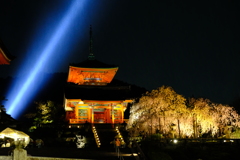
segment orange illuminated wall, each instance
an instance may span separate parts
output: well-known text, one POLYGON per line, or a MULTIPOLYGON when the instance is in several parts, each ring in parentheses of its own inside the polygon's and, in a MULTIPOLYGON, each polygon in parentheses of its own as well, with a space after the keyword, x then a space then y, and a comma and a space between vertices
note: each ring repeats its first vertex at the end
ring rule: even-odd
POLYGON ((118 69, 118 67, 114 68, 82 68, 71 66, 69 68, 69 73, 68 77, 67 82, 71 82, 80 85, 106 85, 106 84, 111 82, 116 73, 118 69))
POLYGON ((124 117, 124 111, 126 110, 128 102, 132 102, 132 100, 118 101, 102 101, 86 100, 84 101, 75 99, 73 100, 66 100, 68 102, 64 103, 66 104, 65 108, 66 112, 66 119, 71 123, 69 124, 85 123, 86 121, 92 123, 123 123, 124 117))

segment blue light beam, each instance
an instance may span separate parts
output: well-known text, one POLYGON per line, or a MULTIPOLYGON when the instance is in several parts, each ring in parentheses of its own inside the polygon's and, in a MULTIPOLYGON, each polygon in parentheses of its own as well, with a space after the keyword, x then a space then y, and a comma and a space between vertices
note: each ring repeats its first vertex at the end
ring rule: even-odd
POLYGON ((9 100, 4 104, 6 107, 8 115, 9 114, 14 118, 18 118, 25 108, 25 104, 30 100, 33 95, 33 91, 39 90, 41 86, 37 86, 39 85, 35 82, 38 82, 38 76, 44 68, 44 64, 51 63, 55 63, 53 62, 54 60, 50 57, 55 54, 56 48, 67 33, 79 13, 83 8, 84 4, 87 1, 83 0, 80 0, 82 1, 75 0, 77 1, 72 1, 72 3, 64 16, 56 28, 55 32, 51 33, 51 38, 43 45, 41 44, 43 48, 42 50, 38 50, 38 51, 32 54, 37 55, 39 55, 33 66, 25 66, 28 68, 27 72, 26 72, 26 68, 22 69, 28 74, 21 76, 20 82, 23 83, 20 87, 17 87, 9 91, 7 98, 9 100), (35 88, 36 90, 33 89, 35 88))

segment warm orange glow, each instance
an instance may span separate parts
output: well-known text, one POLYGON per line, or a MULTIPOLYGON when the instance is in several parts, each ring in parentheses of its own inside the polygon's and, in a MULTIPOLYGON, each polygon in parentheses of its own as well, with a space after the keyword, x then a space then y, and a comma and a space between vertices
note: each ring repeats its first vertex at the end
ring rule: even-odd
POLYGON ((115 68, 82 68, 71 66, 69 68, 69 73, 68 77, 67 82, 70 82, 81 85, 106 85, 106 84, 111 82, 116 73, 118 69, 117 67, 115 68))
MULTIPOLYGON (((123 123, 124 113, 127 107, 127 104, 132 102, 132 100, 108 100, 109 96, 105 98, 100 100, 88 99, 65 99, 65 107, 67 120, 69 120, 70 124, 85 123, 86 121, 92 123, 123 123), (73 112, 75 116, 71 116, 73 112)), ((69 72, 67 82, 74 83, 78 85, 84 85, 99 86, 103 87, 112 81, 119 67, 107 68, 88 68, 72 66, 69 66, 69 72)), ((78 86, 81 87, 86 87, 84 86, 78 86)), ((77 97, 79 96, 74 96, 77 97)))
POLYGON ((66 104, 65 108, 67 112, 67 116, 70 123, 71 124, 84 123, 87 121, 91 123, 123 123, 124 119, 124 110, 125 112, 127 106, 127 102, 125 101, 104 101, 86 100, 82 101, 81 99, 74 99, 74 101, 72 100, 66 100, 66 104), (72 119, 69 113, 73 112, 76 118, 72 119), (84 112, 85 114, 79 112, 83 112, 83 110, 85 110, 84 112))

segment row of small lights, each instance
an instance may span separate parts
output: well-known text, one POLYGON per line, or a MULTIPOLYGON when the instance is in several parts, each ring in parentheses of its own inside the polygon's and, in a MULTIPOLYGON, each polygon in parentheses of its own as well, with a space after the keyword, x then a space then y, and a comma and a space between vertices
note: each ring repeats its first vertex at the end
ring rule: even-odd
POLYGON ((234 142, 234 140, 224 140, 224 142, 230 142, 228 141, 233 142, 234 142))
MULTIPOLYGON (((170 141, 172 141, 172 142, 176 144, 178 141, 179 140, 175 139, 170 141)), ((234 142, 234 140, 225 140, 222 142, 234 142)))
POLYGON ((96 142, 96 143, 98 147, 99 148, 101 144, 100 141, 100 140, 97 133, 95 126, 92 127, 92 131, 93 131, 96 142))
MULTIPOLYGON (((70 126, 69 124, 68 128, 72 128, 71 124, 70 126)), ((77 127, 78 128, 80 128, 79 124, 77 127)))
POLYGON ((118 137, 119 137, 122 144, 125 144, 124 140, 118 128, 118 126, 116 126, 116 129, 115 129, 118 135, 118 137))

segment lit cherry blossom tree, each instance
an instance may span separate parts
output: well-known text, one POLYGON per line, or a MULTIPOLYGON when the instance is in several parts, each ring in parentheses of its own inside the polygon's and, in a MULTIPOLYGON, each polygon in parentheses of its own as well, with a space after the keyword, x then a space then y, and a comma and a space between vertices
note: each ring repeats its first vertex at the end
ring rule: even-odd
POLYGON ((190 110, 191 110, 190 114, 192 118, 193 126, 193 137, 197 138, 200 131, 201 129, 201 133, 211 133, 213 137, 214 136, 221 136, 222 133, 224 133, 224 130, 229 129, 230 125, 232 127, 238 128, 240 126, 239 123, 240 123, 238 114, 234 108, 227 105, 212 103, 210 100, 201 98, 197 99, 191 98, 189 101, 190 110))
POLYGON ((129 122, 127 127, 131 130, 131 133, 137 134, 140 132, 144 132, 150 134, 154 133, 154 131, 158 130, 163 133, 168 134, 173 128, 170 126, 178 126, 177 131, 179 136, 181 136, 181 122, 188 113, 185 103, 186 99, 182 96, 178 94, 170 87, 163 86, 151 92, 148 92, 140 98, 138 102, 133 105, 130 111, 130 117, 129 122))
POLYGON ((190 98, 187 100, 181 95, 177 94, 171 87, 164 86, 147 93, 134 103, 130 110, 130 116, 127 128, 129 132, 132 136, 136 136, 140 134, 153 134, 157 132, 171 138, 180 137, 189 137, 196 138, 201 137, 204 133, 213 136, 220 136, 222 133, 229 136, 230 131, 231 127, 235 128, 235 129, 240 127, 240 118, 238 114, 234 108, 227 105, 218 104, 214 103, 207 99, 201 98, 190 98))
POLYGON ((217 128, 216 125, 217 125, 212 115, 213 115, 214 111, 214 107, 211 104, 210 100, 201 98, 197 99, 193 98, 190 98, 188 102, 190 112, 190 116, 192 120, 192 137, 195 138, 199 137, 199 134, 202 133, 208 133, 210 132, 214 134, 217 132, 217 128))
POLYGON ((232 129, 236 129, 240 127, 240 119, 239 115, 236 110, 232 107, 227 105, 218 104, 214 104, 214 110, 213 114, 212 114, 216 124, 219 131, 219 136, 222 133, 224 133, 227 139, 228 137, 229 139, 230 134, 232 130, 232 129))

